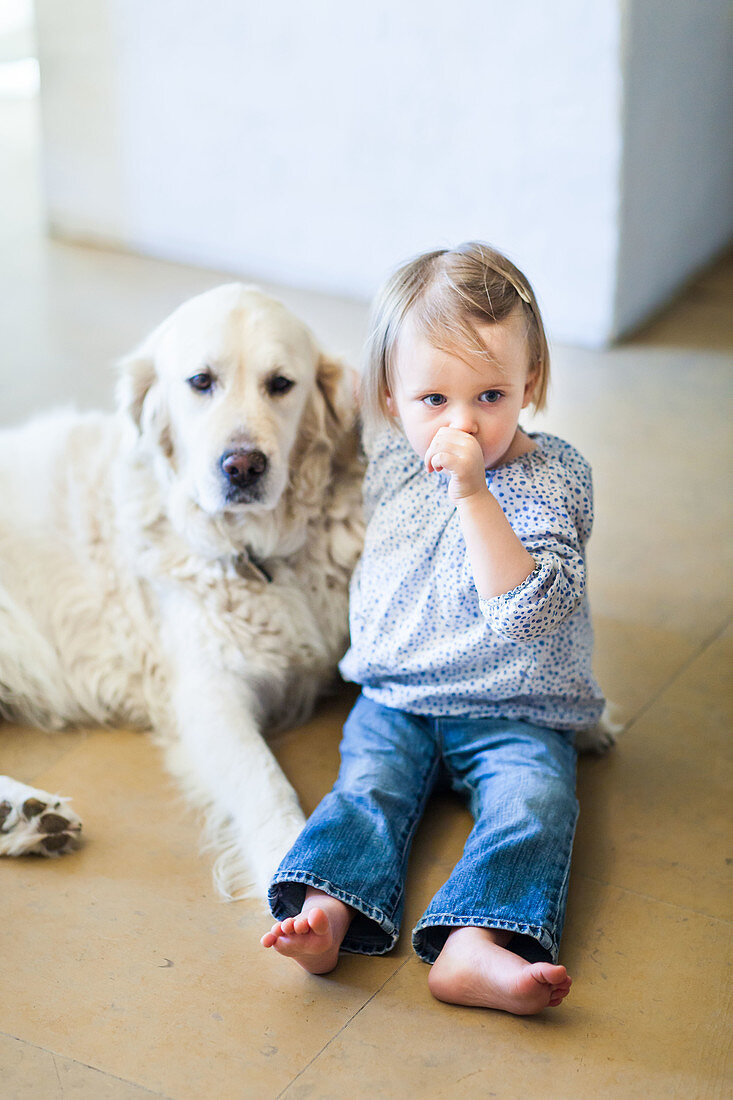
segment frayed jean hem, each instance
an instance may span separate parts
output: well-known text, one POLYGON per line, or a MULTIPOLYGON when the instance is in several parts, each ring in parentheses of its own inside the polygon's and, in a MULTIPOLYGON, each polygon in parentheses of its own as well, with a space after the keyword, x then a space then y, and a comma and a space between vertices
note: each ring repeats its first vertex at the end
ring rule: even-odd
POLYGON ((474 927, 493 928, 514 933, 513 938, 506 947, 529 961, 547 961, 557 963, 559 952, 559 944, 555 936, 544 927, 489 916, 444 914, 431 913, 420 920, 412 932, 412 946, 419 958, 430 965, 435 962, 451 931, 460 927, 474 927))
POLYGON ((346 904, 356 911, 339 950, 346 952, 368 955, 384 955, 395 947, 400 930, 382 910, 366 903, 362 898, 311 872, 299 870, 281 870, 274 876, 268 891, 268 902, 273 915, 278 921, 296 915, 302 911, 306 888, 310 886, 346 904))

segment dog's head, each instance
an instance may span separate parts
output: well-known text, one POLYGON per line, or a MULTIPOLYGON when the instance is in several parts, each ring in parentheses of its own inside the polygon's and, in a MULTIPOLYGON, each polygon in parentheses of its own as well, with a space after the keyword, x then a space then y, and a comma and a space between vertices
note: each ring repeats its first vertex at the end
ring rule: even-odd
POLYGON ((179 491, 211 516, 230 511, 269 511, 277 505, 289 484, 298 478, 299 465, 311 461, 309 455, 333 450, 333 442, 353 420, 351 384, 347 371, 320 351, 312 334, 285 306, 253 287, 229 283, 190 300, 173 313, 123 364, 118 398, 140 434, 142 442, 153 450, 179 491))

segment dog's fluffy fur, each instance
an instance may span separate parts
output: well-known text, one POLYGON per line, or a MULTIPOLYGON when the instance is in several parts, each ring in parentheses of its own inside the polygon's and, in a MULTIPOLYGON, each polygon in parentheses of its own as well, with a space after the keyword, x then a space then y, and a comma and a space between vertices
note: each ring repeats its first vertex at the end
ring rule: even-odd
MULTIPOLYGON (((0 434, 0 715, 49 729, 80 724, 122 724, 153 729, 187 795, 205 811, 210 838, 219 852, 214 878, 228 898, 262 890, 304 822, 297 798, 261 735, 262 729, 302 721, 330 680, 347 643, 347 588, 363 540, 359 464, 350 373, 321 353, 309 331, 284 306, 252 288, 232 283, 184 303, 123 365, 117 415, 56 413, 0 434), (226 459, 244 455, 244 472, 231 478, 226 459)), ((0 853, 11 854, 19 823, 40 822, 49 796, 0 777, 0 853)), ((39 828, 22 850, 59 851, 39 828)))

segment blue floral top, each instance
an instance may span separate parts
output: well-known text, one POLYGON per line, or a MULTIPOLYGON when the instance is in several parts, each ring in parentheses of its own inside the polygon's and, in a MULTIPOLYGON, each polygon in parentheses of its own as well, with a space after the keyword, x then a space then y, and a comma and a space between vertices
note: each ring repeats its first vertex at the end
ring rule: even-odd
POLYGON ((401 432, 388 428, 366 444, 369 462, 364 491, 368 526, 363 554, 352 579, 350 607, 351 646, 339 666, 344 678, 361 684, 365 695, 383 705, 416 714, 521 719, 551 728, 575 730, 594 726, 605 703, 591 670, 593 636, 586 590, 585 544, 591 532, 593 513, 591 470, 584 458, 567 442, 546 433, 531 434, 537 449, 486 472, 487 483, 514 530, 536 562, 536 568, 518 588, 488 600, 478 597, 455 504, 448 497, 449 473, 428 473, 401 432))

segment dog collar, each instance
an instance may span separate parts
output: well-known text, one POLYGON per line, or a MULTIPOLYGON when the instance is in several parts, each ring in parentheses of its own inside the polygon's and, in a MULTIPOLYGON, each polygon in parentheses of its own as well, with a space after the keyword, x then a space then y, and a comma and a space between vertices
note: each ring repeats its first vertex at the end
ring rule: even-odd
POLYGON ((247 548, 235 556, 233 560, 234 568, 238 575, 245 579, 256 579, 268 583, 272 583, 272 577, 260 562, 257 561, 247 548))

